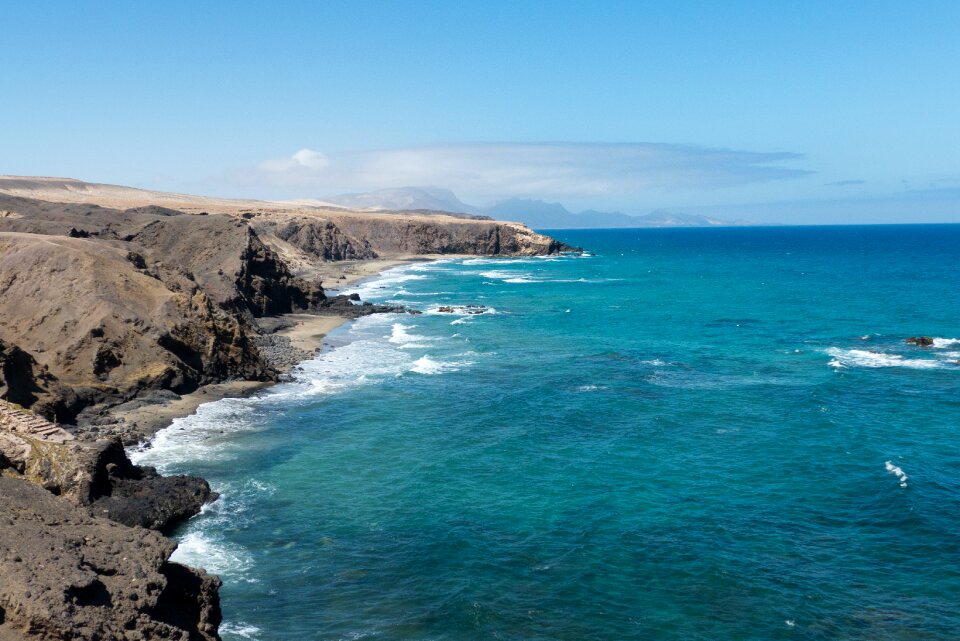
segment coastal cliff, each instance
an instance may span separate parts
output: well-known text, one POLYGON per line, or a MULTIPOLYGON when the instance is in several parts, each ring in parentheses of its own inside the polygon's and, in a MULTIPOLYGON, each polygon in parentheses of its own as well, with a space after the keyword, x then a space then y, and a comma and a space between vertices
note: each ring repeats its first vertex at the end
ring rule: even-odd
POLYGON ((524 256, 549 254, 572 249, 516 223, 469 219, 437 212, 365 212, 333 207, 190 197, 61 179, 0 177, 0 577, 0 639, 173 639, 211 641, 219 638, 219 579, 169 561, 176 545, 161 534, 217 498, 203 478, 159 476, 154 469, 132 465, 123 449, 148 434, 117 417, 123 408, 149 408, 223 381, 274 381, 307 353, 274 331, 317 316, 354 317, 371 313, 404 311, 330 293, 323 285, 342 283, 364 263, 387 266, 387 261, 442 254, 524 256))
POLYGON ((0 371, 13 378, 15 401, 50 419, 68 423, 89 423, 104 409, 154 391, 189 393, 202 385, 234 379, 272 382, 280 372, 264 349, 264 327, 257 319, 295 312, 354 315, 379 311, 326 295, 323 282, 336 281, 337 267, 345 262, 435 254, 544 255, 568 248, 519 224, 413 212, 374 213, 267 202, 206 199, 56 179, 0 178, 0 371))

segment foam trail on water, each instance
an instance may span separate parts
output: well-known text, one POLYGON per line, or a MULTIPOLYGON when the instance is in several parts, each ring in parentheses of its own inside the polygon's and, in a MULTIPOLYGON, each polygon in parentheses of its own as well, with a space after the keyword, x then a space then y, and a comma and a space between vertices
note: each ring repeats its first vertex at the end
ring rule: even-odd
POLYGON ((247 577, 253 566, 253 562, 248 551, 239 546, 216 540, 202 532, 194 531, 180 537, 177 548, 171 556, 171 560, 185 565, 196 567, 202 567, 210 573, 250 582, 258 582, 247 577))
POLYGON ((908 477, 900 467, 895 465, 890 461, 885 461, 885 469, 889 472, 897 477, 899 481, 900 487, 907 487, 907 481, 908 477))
POLYGON ((944 365, 941 361, 929 359, 907 359, 900 355, 883 353, 857 349, 828 348, 825 352, 834 358, 827 365, 836 368, 861 367, 871 368, 894 367, 901 367, 915 369, 941 369, 944 365))
POLYGON ((364 300, 386 294, 385 290, 396 289, 403 289, 403 283, 414 281, 427 280, 430 276, 420 273, 407 273, 415 270, 415 266, 404 265, 384 271, 379 277, 366 281, 361 282, 355 285, 338 291, 339 294, 346 295, 358 294, 364 300))

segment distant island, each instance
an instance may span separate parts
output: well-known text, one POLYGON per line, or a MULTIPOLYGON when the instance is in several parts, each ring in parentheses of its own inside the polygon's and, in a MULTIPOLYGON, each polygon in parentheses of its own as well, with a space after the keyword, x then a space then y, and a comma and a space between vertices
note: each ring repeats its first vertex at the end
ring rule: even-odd
POLYGON ((658 209, 642 215, 632 215, 620 212, 605 212, 591 209, 573 213, 561 204, 526 198, 512 198, 484 207, 467 204, 459 199, 451 190, 435 187, 404 187, 378 190, 370 192, 341 194, 324 198, 321 202, 342 207, 383 211, 396 211, 441 212, 465 215, 472 218, 485 218, 516 221, 536 229, 638 228, 751 226, 755 223, 739 220, 733 221, 663 209, 658 209))

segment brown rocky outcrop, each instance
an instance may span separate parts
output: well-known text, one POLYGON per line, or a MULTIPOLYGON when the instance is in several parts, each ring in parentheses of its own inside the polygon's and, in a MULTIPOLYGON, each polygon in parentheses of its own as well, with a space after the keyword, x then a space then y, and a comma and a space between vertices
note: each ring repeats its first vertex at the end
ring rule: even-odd
POLYGON ((272 235, 309 255, 329 261, 374 259, 378 256, 369 241, 357 239, 344 234, 338 226, 331 221, 320 218, 303 216, 295 216, 286 220, 278 219, 265 219, 257 224, 257 228, 268 235, 272 235))
MULTIPOLYGON (((0 232, 0 298, 17 304, 4 304, 0 316, 0 340, 11 341, 38 364, 31 371, 17 366, 19 377, 33 380, 33 387, 63 398, 59 406, 79 407, 107 400, 128 398, 145 389, 188 391, 200 384, 233 376, 262 380, 272 376, 249 337, 249 329, 237 318, 216 307, 205 292, 189 279, 168 274, 166 282, 145 270, 141 259, 125 249, 87 239, 19 233, 0 232), (42 375, 55 373, 56 389, 42 375), (81 402, 70 404, 64 394, 75 394, 81 402)), ((49 418, 70 419, 69 412, 39 409, 49 418)), ((19 391, 31 387, 21 380, 15 387, 19 391)), ((29 395, 21 397, 25 405, 31 405, 29 395)))
POLYGON ((328 262, 414 254, 536 255, 567 249, 560 243, 518 224, 460 218, 435 212, 360 213, 344 209, 220 200, 140 191, 68 180, 0 177, 0 346, 0 396, 31 407, 46 417, 70 422, 86 407, 115 405, 150 390, 191 391, 201 384, 231 379, 272 380, 278 375, 259 347, 270 343, 260 338, 255 318, 298 311, 360 315, 390 308, 357 308, 326 297, 320 282, 328 262))
POLYGON ((319 284, 298 279, 263 242, 245 220, 228 216, 194 216, 181 214, 159 217, 136 232, 125 235, 124 240, 138 247, 162 265, 174 266, 187 272, 200 289, 217 305, 223 309, 249 314, 254 317, 310 309, 324 299, 323 291, 319 284))
POLYGON ((153 532, 141 528, 163 529, 199 512, 204 503, 216 499, 205 480, 190 476, 161 477, 152 469, 132 465, 118 439, 89 442, 75 440, 73 435, 23 409, 0 401, 0 639, 133 639, 168 638, 203 641, 216 639, 219 622, 218 579, 168 561, 175 544, 153 532))
POLYGON ((182 641, 213 641, 219 639, 217 631, 221 619, 217 578, 169 561, 176 544, 151 530, 127 527, 106 519, 94 517, 89 512, 26 481, 0 475, 0 639, 36 639, 40 641, 64 641, 174 639, 182 641))
POLYGON ((34 411, 53 420, 67 420, 76 415, 81 406, 81 401, 71 389, 60 384, 57 380, 46 368, 39 365, 31 355, 18 347, 0 339, 0 398, 9 402, 27 407, 32 407, 34 411))
POLYGON ((89 508, 92 513, 124 524, 163 530, 199 512, 203 505, 217 498, 205 480, 190 476, 160 476, 153 468, 136 466, 129 461, 119 438, 88 441, 77 440, 69 433, 25 411, 0 401, 0 475, 23 479, 75 504, 89 508))
POLYGON ((376 216, 338 215, 334 214, 329 217, 343 233, 366 242, 380 254, 454 254, 522 256, 551 254, 570 248, 549 237, 536 233, 520 224, 446 217, 383 215, 376 216))

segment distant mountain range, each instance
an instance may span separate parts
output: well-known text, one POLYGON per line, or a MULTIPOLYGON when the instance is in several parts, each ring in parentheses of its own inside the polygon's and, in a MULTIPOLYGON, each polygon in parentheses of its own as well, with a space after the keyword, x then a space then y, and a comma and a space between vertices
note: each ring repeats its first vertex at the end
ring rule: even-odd
POLYGON ((385 189, 364 193, 354 193, 342 194, 322 200, 345 207, 363 209, 367 208, 400 211, 414 211, 418 210, 439 211, 476 215, 484 213, 479 208, 465 204, 450 190, 433 187, 402 187, 404 188, 385 189))
POLYGON ((497 219, 521 222, 536 229, 619 228, 664 227, 700 227, 745 226, 753 223, 743 221, 728 221, 704 216, 659 209, 644 215, 631 215, 619 212, 605 212, 594 210, 587 210, 576 213, 570 211, 560 204, 533 199, 509 199, 488 207, 477 207, 463 202, 450 190, 433 187, 405 187, 362 193, 342 194, 322 200, 345 207, 400 211, 430 211, 463 214, 471 217, 488 216, 497 219))

